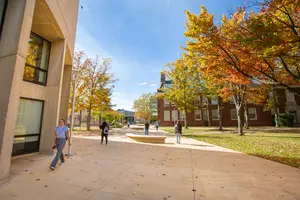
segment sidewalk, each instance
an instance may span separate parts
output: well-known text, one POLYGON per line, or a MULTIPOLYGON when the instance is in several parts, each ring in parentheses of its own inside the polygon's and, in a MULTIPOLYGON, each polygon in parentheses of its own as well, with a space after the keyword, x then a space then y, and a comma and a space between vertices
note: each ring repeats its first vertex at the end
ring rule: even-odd
POLYGON ((108 146, 100 145, 99 136, 86 136, 82 138, 74 138, 73 147, 74 156, 68 159, 64 166, 58 166, 54 172, 47 169, 53 156, 37 155, 12 160, 12 181, 0 188, 0 200, 62 200, 66 199, 79 200, 129 200, 133 199, 156 200, 220 200, 230 200, 237 199, 246 200, 251 199, 260 200, 293 200, 300 199, 300 170, 285 165, 246 155, 212 145, 183 138, 183 144, 179 145, 170 144, 175 140, 170 136, 167 141, 168 144, 162 145, 144 144, 132 142, 123 135, 126 130, 117 130, 110 139, 108 146))

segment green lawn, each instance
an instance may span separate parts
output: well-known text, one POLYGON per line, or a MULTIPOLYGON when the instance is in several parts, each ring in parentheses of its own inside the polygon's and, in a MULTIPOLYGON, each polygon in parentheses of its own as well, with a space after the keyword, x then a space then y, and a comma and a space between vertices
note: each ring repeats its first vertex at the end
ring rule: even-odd
MULTIPOLYGON (((282 163, 295 167, 300 167, 300 138, 299 129, 287 129, 283 128, 279 129, 255 128, 252 130, 246 132, 246 136, 239 136, 229 132, 234 132, 235 130, 228 129, 227 132, 218 132, 215 128, 207 129, 203 128, 192 128, 188 130, 183 130, 184 136, 188 137, 234 150, 246 153, 247 154, 256 156, 282 163), (210 130, 211 130, 215 133, 209 133, 210 130)), ((161 128, 166 131, 171 132, 174 130, 170 127, 165 128, 161 128)))

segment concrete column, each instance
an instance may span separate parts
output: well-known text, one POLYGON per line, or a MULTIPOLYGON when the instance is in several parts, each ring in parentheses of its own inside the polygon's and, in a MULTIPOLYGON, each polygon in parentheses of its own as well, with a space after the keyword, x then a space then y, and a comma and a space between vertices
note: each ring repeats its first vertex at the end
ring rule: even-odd
POLYGON ((0 185, 8 180, 9 175, 13 141, 20 97, 20 86, 23 81, 23 75, 28 44, 34 11, 35 4, 35 0, 10 0, 8 2, 2 35, 0 42, 0 89, 1 93, 0 98, 0 185))
POLYGON ((67 122, 68 118, 68 106, 69 102, 70 84, 71 78, 72 66, 70 65, 66 65, 64 66, 63 79, 62 88, 61 97, 60 114, 61 115, 59 115, 61 119, 65 119, 67 122))
POLYGON ((47 79, 46 94, 44 105, 44 109, 42 127, 40 143, 40 152, 48 154, 52 152, 54 128, 58 125, 60 109, 61 96, 62 84, 65 59, 66 45, 66 40, 59 40, 51 43, 51 48, 48 73, 47 79))

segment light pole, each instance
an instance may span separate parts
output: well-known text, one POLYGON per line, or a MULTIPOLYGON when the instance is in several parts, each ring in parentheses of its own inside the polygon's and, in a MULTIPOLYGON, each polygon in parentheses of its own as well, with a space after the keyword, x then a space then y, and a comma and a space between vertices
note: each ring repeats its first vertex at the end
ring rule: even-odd
MULTIPOLYGON (((76 90, 77 75, 78 71, 73 70, 74 74, 73 89, 72 103, 71 114, 70 130, 70 137, 72 137, 72 133, 74 125, 74 118, 75 106, 76 90)), ((69 145, 68 149, 68 153, 65 155, 69 156, 71 156, 74 154, 71 151, 71 146, 69 145)))

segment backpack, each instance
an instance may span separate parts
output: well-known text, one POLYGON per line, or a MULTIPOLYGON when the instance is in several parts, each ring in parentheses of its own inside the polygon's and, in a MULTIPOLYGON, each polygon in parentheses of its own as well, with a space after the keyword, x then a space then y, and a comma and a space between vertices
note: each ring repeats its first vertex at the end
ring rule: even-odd
POLYGON ((103 134, 108 134, 108 127, 106 125, 103 132, 105 133, 103 134))

